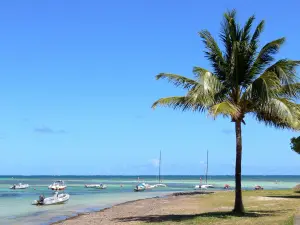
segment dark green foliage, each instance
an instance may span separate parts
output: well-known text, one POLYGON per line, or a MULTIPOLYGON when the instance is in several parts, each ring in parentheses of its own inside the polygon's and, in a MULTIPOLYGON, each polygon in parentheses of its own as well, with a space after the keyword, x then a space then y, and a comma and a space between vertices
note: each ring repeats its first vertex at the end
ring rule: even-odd
MULTIPOLYGON (((300 154, 300 136, 296 137, 291 138, 291 149, 297 153, 300 154)), ((299 188, 300 190, 300 185, 299 188)))

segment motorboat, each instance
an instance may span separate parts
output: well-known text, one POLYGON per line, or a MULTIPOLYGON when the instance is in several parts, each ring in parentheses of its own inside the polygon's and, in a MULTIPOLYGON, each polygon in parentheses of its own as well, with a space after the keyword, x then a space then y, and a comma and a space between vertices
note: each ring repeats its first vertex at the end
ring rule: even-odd
POLYGON ((263 190, 264 188, 262 186, 258 185, 257 184, 254 188, 254 190, 263 190))
POLYGON ((92 188, 101 189, 105 189, 108 187, 106 185, 102 184, 87 184, 86 183, 85 188, 92 188))
POLYGON ((56 190, 63 190, 67 187, 64 182, 65 181, 59 180, 57 181, 56 181, 52 184, 48 186, 49 189, 56 190))
POLYGON ((20 184, 15 184, 10 187, 10 189, 25 189, 29 187, 29 185, 27 184, 18 183, 20 184))
POLYGON ((134 189, 135 192, 145 191, 146 189, 145 185, 143 184, 140 184, 136 185, 136 187, 134 189))
POLYGON ((155 184, 155 187, 167 187, 167 185, 166 184, 158 183, 160 184, 155 184))
POLYGON ((62 204, 69 200, 70 196, 70 195, 65 193, 59 194, 58 192, 54 192, 56 193, 51 197, 45 198, 44 197, 42 194, 39 198, 39 200, 36 200, 32 202, 32 205, 47 205, 62 204))
POLYGON ((201 189, 214 188, 214 186, 209 184, 204 184, 202 185, 195 185, 194 189, 201 189))

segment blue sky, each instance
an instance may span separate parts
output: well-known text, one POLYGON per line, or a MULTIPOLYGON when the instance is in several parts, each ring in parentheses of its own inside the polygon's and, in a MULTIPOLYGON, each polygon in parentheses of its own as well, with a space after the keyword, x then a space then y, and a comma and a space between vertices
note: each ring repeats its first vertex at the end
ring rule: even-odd
MULTIPOLYGON (((299 2, 291 1, 278 5, 271 1, 211 1, 131 0, 83 1, 75 0, 31 1, 11 0, 0 2, 0 72, 1 76, 0 89, 1 114, 0 119, 0 149, 1 153, 0 174, 153 174, 157 173, 156 161, 162 149, 164 174, 203 174, 207 148, 210 155, 210 174, 234 174, 235 136, 233 132, 233 124, 227 119, 219 118, 215 121, 204 114, 175 111, 165 108, 151 109, 151 104, 159 97, 182 94, 181 90, 176 89, 164 81, 156 81, 154 76, 161 72, 171 72, 191 77, 192 66, 210 67, 203 54, 203 46, 197 34, 201 29, 207 29, 217 38, 223 13, 228 9, 236 8, 241 22, 254 13, 257 17, 256 24, 262 19, 266 20, 265 32, 262 36, 261 44, 283 36, 288 39, 278 57, 300 59, 299 2)), ((249 117, 243 129, 243 174, 299 174, 300 164, 300 156, 290 151, 289 139, 298 133, 268 128, 249 117)))

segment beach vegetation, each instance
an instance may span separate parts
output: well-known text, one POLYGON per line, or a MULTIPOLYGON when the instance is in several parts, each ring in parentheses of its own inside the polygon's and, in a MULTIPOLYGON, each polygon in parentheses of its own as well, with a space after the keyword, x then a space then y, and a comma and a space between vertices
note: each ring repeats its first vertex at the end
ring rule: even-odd
POLYGON ((300 136, 296 137, 291 138, 291 149, 297 153, 300 154, 300 136))

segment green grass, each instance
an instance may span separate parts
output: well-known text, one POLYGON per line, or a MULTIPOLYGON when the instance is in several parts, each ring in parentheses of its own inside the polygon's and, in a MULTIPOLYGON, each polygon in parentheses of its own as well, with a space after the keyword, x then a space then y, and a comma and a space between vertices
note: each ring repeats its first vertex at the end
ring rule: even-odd
POLYGON ((278 224, 285 225, 289 225, 293 224, 293 218, 300 208, 300 195, 292 192, 291 190, 269 191, 244 191, 243 194, 244 204, 246 211, 245 215, 241 216, 234 215, 231 211, 234 201, 234 192, 220 192, 210 195, 189 197, 189 199, 181 205, 173 206, 169 208, 167 205, 164 215, 157 215, 149 216, 140 220, 138 224, 149 224, 153 225, 157 224, 162 225, 168 225, 172 224, 177 225, 208 225, 212 224, 219 225, 233 225, 237 224, 250 225, 274 225, 278 224))
POLYGON ((294 225, 294 216, 292 216, 286 221, 285 221, 284 225, 294 225))

